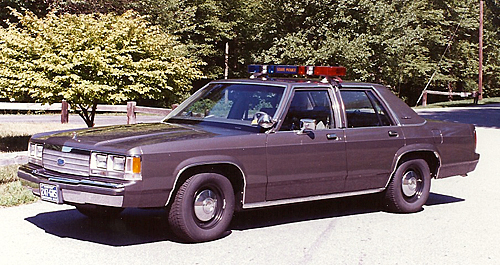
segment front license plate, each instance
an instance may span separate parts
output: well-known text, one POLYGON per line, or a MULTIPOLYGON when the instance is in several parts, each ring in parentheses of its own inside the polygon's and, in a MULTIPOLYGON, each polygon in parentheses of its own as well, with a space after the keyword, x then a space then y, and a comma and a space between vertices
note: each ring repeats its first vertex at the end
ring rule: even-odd
POLYGON ((60 191, 59 186, 42 183, 40 183, 40 193, 41 199, 47 201, 55 203, 61 203, 60 196, 60 191))

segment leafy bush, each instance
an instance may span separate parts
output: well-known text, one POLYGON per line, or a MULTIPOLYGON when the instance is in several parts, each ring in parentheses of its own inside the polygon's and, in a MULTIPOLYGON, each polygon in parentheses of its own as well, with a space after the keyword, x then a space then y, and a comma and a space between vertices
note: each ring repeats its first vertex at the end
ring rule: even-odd
POLYGON ((98 103, 116 103, 138 98, 162 100, 166 105, 183 99, 191 89, 191 82, 202 77, 199 67, 203 64, 189 58, 186 46, 177 41, 175 37, 148 23, 145 19, 134 12, 130 11, 118 16, 113 14, 61 15, 50 13, 43 18, 39 18, 29 11, 23 14, 13 11, 20 21, 18 25, 11 25, 5 29, 0 27, 0 96, 15 99, 29 96, 40 102, 49 103, 59 102, 63 99, 67 100, 73 109, 79 113, 89 127, 93 126, 96 107, 98 103))

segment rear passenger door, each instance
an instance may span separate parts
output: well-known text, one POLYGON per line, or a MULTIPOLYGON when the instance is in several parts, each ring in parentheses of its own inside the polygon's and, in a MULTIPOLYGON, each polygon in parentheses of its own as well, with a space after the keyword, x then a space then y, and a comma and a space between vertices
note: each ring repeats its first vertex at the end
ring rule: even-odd
POLYGON ((345 108, 347 121, 345 133, 346 137, 346 144, 347 166, 348 175, 346 181, 346 187, 345 191, 355 191, 380 188, 385 187, 390 177, 392 165, 396 152, 405 145, 404 136, 401 127, 396 125, 395 121, 389 114, 386 107, 378 97, 374 91, 370 89, 343 89, 340 92, 345 108))

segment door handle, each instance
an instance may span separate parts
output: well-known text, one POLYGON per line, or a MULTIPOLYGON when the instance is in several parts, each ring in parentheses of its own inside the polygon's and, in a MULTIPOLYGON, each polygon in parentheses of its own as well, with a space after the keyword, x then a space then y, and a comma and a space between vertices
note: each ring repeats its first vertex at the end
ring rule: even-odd
POLYGON ((389 131, 388 134, 390 137, 398 137, 399 136, 398 132, 394 131, 389 131))
POLYGON ((331 134, 327 134, 326 136, 328 140, 337 140, 338 138, 338 136, 334 133, 329 133, 331 134))

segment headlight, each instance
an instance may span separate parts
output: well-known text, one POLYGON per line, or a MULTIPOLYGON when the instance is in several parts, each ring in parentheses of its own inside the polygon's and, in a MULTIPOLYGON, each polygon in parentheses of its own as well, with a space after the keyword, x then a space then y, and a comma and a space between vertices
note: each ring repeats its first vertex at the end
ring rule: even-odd
POLYGON ((95 167, 98 168, 103 169, 107 169, 107 155, 99 154, 95 154, 95 167))
POLYGON ((117 156, 109 156, 110 163, 112 166, 112 170, 117 171, 125 171, 126 158, 125 157, 117 156))
POLYGON ((142 180, 141 169, 141 158, 137 156, 125 156, 97 153, 92 152, 90 160, 90 171, 91 175, 93 175, 131 180, 142 180))
POLYGON ((43 144, 40 144, 29 142, 28 148, 28 152, 29 162, 37 164, 41 164, 42 160, 43 150, 43 144))

